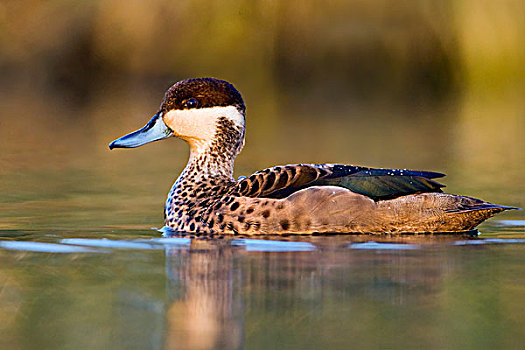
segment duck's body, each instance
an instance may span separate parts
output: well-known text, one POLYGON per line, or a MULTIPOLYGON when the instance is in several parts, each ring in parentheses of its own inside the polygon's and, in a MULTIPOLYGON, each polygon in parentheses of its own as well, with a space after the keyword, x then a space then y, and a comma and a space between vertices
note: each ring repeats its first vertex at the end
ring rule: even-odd
POLYGON ((481 222, 499 212, 514 208, 492 204, 478 199, 442 193, 442 185, 431 179, 445 176, 439 173, 405 170, 375 169, 355 166, 330 164, 312 165, 303 164, 280 166, 259 171, 247 178, 237 181, 233 178, 233 164, 244 143, 244 125, 245 107, 240 95, 230 83, 211 78, 183 80, 168 90, 159 111, 144 128, 114 141, 109 147, 134 147, 174 135, 187 141, 191 148, 189 162, 169 193, 165 208, 165 223, 168 228, 182 232, 239 234, 324 233, 396 233, 459 232, 471 230, 481 222))

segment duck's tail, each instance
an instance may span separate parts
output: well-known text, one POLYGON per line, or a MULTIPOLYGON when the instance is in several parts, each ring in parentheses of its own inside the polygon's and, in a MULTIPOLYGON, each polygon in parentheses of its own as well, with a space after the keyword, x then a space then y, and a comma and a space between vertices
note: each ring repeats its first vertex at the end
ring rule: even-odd
POLYGON ((495 204, 471 197, 461 196, 442 193, 425 193, 416 195, 403 197, 405 199, 394 199, 400 207, 411 207, 413 212, 418 213, 411 218, 412 222, 416 223, 419 221, 420 228, 424 228, 428 232, 459 232, 472 230, 478 225, 489 218, 501 212, 508 210, 521 210, 520 208, 495 204), (424 220, 417 220, 418 217, 424 220))
MULTIPOLYGON (((483 203, 476 203, 469 207, 451 209, 446 211, 447 214, 450 218, 450 222, 456 222, 458 227, 464 227, 470 229, 475 227, 484 221, 501 212, 508 210, 521 210, 521 208, 500 205, 481 201, 483 203)), ((473 198, 467 197, 472 200, 480 201, 473 198)))

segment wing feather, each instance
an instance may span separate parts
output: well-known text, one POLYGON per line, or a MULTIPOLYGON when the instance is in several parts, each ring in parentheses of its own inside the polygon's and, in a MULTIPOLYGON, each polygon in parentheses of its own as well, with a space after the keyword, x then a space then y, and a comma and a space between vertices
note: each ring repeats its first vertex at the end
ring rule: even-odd
POLYGON ((435 172, 394 169, 379 169, 348 165, 332 164, 296 164, 270 168, 259 171, 237 183, 236 192, 240 195, 249 197, 284 198, 297 191, 310 186, 338 186, 346 188, 356 193, 362 194, 376 200, 390 199, 409 194, 427 192, 441 192, 443 185, 431 179, 444 177, 444 174, 435 172))

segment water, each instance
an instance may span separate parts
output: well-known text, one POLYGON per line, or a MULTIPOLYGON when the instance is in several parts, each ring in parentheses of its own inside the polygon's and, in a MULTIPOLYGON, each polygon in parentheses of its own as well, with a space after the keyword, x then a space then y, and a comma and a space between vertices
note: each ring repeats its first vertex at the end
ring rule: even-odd
MULTIPOLYGON (((523 289, 525 280, 523 272, 525 239, 482 239, 470 237, 428 236, 387 237, 331 236, 290 238, 286 240, 254 239, 191 240, 184 238, 160 238, 148 231, 130 230, 121 240, 110 234, 87 238, 71 238, 67 235, 45 235, 27 240, 5 240, 0 242, 1 288, 0 298, 2 347, 50 349, 135 348, 225 349, 252 348, 368 348, 518 348, 524 341, 523 289)), ((495 221, 502 234, 515 234, 515 230, 523 232, 523 223, 513 226, 495 221)))

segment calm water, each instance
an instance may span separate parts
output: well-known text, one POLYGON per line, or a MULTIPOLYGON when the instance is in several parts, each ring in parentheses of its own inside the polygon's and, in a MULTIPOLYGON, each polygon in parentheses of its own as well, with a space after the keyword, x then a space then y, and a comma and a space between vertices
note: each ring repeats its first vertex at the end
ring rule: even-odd
POLYGON ((184 238, 159 238, 157 233, 146 230, 124 229, 88 234, 72 234, 48 232, 2 232, 4 238, 0 243, 0 288, 1 348, 39 349, 148 348, 205 349, 216 348, 378 348, 519 348, 525 340, 524 328, 525 249, 524 222, 494 222, 483 227, 492 233, 486 237, 523 237, 515 239, 456 237, 406 237, 401 239, 351 236, 312 237, 282 241, 257 239, 191 240, 184 238))

